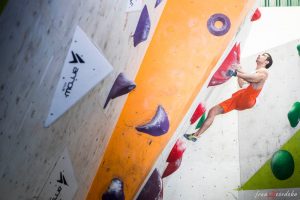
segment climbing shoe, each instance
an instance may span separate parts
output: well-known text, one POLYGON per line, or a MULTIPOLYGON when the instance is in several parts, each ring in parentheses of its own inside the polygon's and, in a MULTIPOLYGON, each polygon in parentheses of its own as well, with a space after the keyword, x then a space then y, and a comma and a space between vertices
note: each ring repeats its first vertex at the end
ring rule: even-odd
POLYGON ((195 134, 184 134, 184 137, 188 140, 195 142, 196 142, 198 138, 195 136, 193 135, 195 134))

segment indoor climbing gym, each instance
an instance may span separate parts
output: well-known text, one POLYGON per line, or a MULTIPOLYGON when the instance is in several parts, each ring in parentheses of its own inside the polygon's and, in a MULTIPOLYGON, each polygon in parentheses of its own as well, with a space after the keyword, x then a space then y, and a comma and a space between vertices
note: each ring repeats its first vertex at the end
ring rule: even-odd
POLYGON ((300 200, 300 0, 229 0, 223 1, 209 0, 0 0, 0 200, 300 200))

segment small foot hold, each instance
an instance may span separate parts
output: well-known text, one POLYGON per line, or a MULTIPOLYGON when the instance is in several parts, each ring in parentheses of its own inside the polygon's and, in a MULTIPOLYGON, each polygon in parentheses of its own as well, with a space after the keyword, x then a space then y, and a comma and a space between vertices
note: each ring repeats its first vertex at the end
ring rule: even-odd
POLYGON ((193 134, 184 134, 184 137, 188 140, 195 142, 196 142, 198 138, 193 134))

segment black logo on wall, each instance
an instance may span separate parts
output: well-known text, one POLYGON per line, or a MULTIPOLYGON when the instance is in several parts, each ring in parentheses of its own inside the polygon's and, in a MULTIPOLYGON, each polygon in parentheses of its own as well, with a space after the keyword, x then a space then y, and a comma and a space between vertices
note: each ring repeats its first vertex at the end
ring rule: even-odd
MULTIPOLYGON (((64 188, 60 185, 59 184, 54 194, 52 196, 51 194, 50 200, 56 200, 61 199, 59 200, 63 199, 61 197, 61 193, 63 189, 64 188)), ((67 182, 63 173, 61 172, 60 171, 60 176, 59 180, 57 180, 58 183, 68 186, 67 182)), ((55 186, 57 186, 56 184, 55 186)))
MULTIPOLYGON (((79 68, 75 66, 74 65, 72 72, 72 76, 70 76, 70 81, 64 83, 63 89, 65 96, 65 97, 69 97, 72 89, 74 85, 74 82, 78 79, 76 79, 78 71, 79 71, 79 68)), ((69 61, 69 63, 74 64, 80 63, 82 64, 86 62, 76 53, 73 52, 75 51, 71 51, 73 59, 72 61, 69 61)), ((65 79, 65 77, 62 78, 65 79)))
POLYGON ((61 171, 60 174, 60 178, 61 179, 57 180, 57 182, 68 186, 68 184, 63 173, 61 171))
POLYGON ((72 51, 71 50, 73 59, 72 61, 69 61, 69 63, 85 63, 83 59, 76 53, 75 53, 72 51))

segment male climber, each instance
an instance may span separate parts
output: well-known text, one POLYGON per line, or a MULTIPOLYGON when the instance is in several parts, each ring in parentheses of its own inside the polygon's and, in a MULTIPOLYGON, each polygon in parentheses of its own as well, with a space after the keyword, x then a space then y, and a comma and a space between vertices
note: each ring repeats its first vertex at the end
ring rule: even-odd
POLYGON ((238 76, 238 85, 242 88, 244 84, 249 83, 249 86, 236 92, 232 94, 232 97, 213 107, 209 111, 207 117, 202 126, 198 131, 192 134, 184 134, 185 139, 195 142, 199 138, 201 134, 207 130, 213 122, 216 115, 227 113, 233 110, 243 110, 251 108, 255 105, 257 97, 261 91, 267 78, 268 78, 268 73, 267 69, 272 65, 273 61, 271 55, 267 52, 257 56, 256 62, 257 64, 255 73, 246 73, 242 70, 240 66, 234 67, 237 69, 231 70, 233 69, 228 70, 227 75, 232 76, 238 76))

